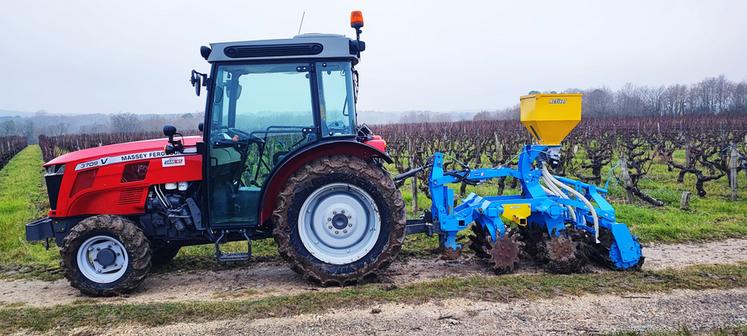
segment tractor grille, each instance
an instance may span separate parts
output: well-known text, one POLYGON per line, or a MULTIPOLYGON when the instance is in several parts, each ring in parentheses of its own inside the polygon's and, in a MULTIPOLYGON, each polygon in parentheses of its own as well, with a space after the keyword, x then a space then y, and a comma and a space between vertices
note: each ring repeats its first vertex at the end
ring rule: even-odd
POLYGON ((144 189, 140 188, 132 188, 128 189, 125 189, 120 192, 120 196, 118 201, 118 205, 136 204, 141 202, 141 197, 143 193, 144 189))
POLYGON ((48 195, 50 207, 51 210, 56 210, 59 193, 62 179, 63 175, 59 174, 60 175, 46 175, 45 179, 48 195))
POLYGON ((267 45, 249 46, 232 46, 224 48, 224 52, 227 57, 234 58, 272 57, 285 56, 317 55, 323 51, 323 45, 318 43, 306 43, 302 44, 267 45))

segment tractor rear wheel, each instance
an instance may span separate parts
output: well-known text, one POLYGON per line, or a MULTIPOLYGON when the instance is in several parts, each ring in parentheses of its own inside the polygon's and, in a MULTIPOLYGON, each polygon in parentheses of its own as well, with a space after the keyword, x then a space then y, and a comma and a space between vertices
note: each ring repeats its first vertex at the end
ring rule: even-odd
POLYGON ((61 266, 65 276, 70 282, 72 286, 78 289, 84 294, 96 296, 108 296, 121 294, 129 292, 138 287, 146 277, 151 266, 151 248, 148 240, 139 227, 133 222, 123 217, 108 215, 99 215, 86 218, 73 227, 64 239, 60 251, 62 259, 61 266))
POLYGON ((315 160, 305 165, 289 178, 278 197, 277 206, 273 213, 274 234, 281 256, 289 262, 293 270, 303 275, 309 280, 324 285, 342 285, 353 284, 374 276, 389 265, 401 249, 405 233, 405 210, 403 198, 388 173, 376 164, 357 157, 343 156, 332 156, 315 160))

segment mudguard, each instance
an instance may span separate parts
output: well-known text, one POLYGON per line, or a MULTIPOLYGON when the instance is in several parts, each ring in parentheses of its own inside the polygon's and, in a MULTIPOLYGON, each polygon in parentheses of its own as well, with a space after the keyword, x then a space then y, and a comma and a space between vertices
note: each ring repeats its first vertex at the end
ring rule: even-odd
POLYGON ((276 201, 277 195, 289 177, 308 162, 324 156, 343 155, 357 156, 363 158, 378 158, 383 160, 388 163, 394 162, 387 153, 383 152, 372 146, 351 139, 349 140, 340 140, 324 142, 318 142, 303 149, 286 158, 278 165, 272 171, 269 178, 262 191, 260 222, 263 226, 269 220, 276 205, 276 201))

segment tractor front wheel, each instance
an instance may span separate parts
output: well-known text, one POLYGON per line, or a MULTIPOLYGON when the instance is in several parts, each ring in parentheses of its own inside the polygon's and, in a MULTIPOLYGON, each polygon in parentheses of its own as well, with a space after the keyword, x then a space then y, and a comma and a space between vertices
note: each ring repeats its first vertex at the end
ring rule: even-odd
POLYGON ((84 294, 96 296, 108 296, 121 294, 129 292, 138 287, 146 277, 151 266, 151 248, 147 238, 135 223, 123 217, 108 215, 99 215, 86 218, 73 227, 64 239, 60 252, 62 257, 61 266, 65 276, 70 282, 72 286, 78 289, 84 294))
POLYGON ((356 157, 332 156, 312 161, 297 171, 288 181, 278 197, 277 206, 273 214, 274 234, 281 256, 289 262, 293 270, 303 275, 309 280, 325 285, 344 285, 356 283, 373 276, 391 263, 399 251, 404 240, 405 226, 405 209, 401 194, 386 171, 374 163, 356 157))

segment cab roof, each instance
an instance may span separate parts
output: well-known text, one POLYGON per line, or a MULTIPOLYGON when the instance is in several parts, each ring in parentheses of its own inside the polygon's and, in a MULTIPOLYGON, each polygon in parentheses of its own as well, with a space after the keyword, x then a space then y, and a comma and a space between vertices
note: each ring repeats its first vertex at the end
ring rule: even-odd
POLYGON ((295 36, 289 39, 281 39, 212 43, 210 55, 207 59, 210 63, 214 62, 252 60, 269 60, 311 58, 350 59, 355 64, 359 62, 357 41, 342 35, 309 33, 295 36))

